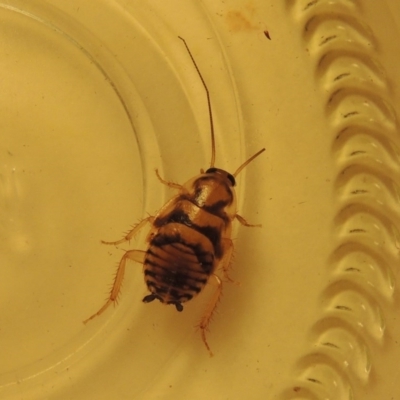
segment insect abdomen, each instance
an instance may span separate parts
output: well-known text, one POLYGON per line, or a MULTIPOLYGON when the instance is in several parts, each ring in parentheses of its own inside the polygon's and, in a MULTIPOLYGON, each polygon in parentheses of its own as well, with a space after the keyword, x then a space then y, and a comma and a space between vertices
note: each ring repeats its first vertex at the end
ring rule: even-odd
POLYGON ((168 304, 179 304, 187 301, 191 299, 201 291, 207 282, 209 276, 214 268, 214 254, 212 244, 208 238, 194 229, 181 223, 172 222, 165 225, 151 238, 144 262, 144 273, 147 286, 153 295, 162 302, 168 304))

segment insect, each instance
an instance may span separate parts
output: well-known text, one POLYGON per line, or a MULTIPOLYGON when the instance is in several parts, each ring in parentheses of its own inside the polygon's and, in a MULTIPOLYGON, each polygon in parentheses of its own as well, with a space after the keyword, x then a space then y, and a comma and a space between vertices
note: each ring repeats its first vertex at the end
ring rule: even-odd
POLYGON ((231 236, 232 221, 237 220, 244 226, 261 226, 250 224, 236 212, 236 202, 234 189, 236 176, 255 158, 266 150, 261 149, 240 166, 233 174, 215 167, 215 143, 212 111, 209 91, 192 54, 185 40, 179 37, 183 42, 205 89, 208 104, 211 136, 211 158, 210 167, 182 185, 164 180, 156 169, 156 174, 160 182, 178 191, 158 212, 155 216, 149 216, 136 225, 120 240, 113 242, 101 241, 105 244, 116 245, 129 241, 147 224, 151 225, 147 238, 147 250, 129 250, 125 252, 120 261, 111 291, 106 302, 97 312, 87 319, 85 323, 104 312, 109 306, 117 301, 123 279, 127 261, 131 260, 143 264, 144 279, 150 293, 143 298, 144 304, 157 300, 164 304, 172 304, 180 313, 183 309, 183 304, 198 295, 209 282, 215 284, 215 290, 208 303, 199 323, 202 340, 210 354, 212 354, 206 335, 210 322, 222 293, 223 280, 231 280, 228 274, 233 247, 231 236))

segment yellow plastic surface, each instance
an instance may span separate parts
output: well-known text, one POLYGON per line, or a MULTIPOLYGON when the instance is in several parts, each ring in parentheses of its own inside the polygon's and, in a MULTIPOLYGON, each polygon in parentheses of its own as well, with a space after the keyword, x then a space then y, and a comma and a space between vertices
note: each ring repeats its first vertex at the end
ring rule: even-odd
POLYGON ((400 3, 396 0, 255 0, 249 1, 71 0, 1 0, 0 5, 0 143, 1 257, 0 304, 0 398, 6 400, 242 399, 301 400, 400 399, 400 301, 398 287, 400 264, 400 163, 398 115, 399 105, 400 3), (209 166, 211 154, 208 112, 203 86, 178 35, 186 39, 207 83, 211 97, 216 136, 217 166, 233 172, 244 160, 264 146, 267 150, 237 177, 238 212, 250 222, 262 224, 262 228, 246 228, 235 222, 232 276, 240 285, 225 283, 223 296, 207 337, 215 356, 210 358, 195 328, 212 287, 188 304, 182 313, 156 302, 144 305, 141 300, 147 293, 140 264, 129 264, 118 306, 84 325, 83 321, 102 306, 124 250, 144 247, 146 229, 133 241, 117 247, 100 244, 100 240, 118 240, 135 222, 155 213, 175 193, 161 184, 153 171, 157 168, 166 180, 182 183, 209 166))

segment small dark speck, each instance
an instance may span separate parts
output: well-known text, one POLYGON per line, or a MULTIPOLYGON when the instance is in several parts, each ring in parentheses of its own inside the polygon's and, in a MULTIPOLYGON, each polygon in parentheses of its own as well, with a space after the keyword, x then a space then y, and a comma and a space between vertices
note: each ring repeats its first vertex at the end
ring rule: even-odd
POLYGON ((343 114, 343 118, 347 118, 351 116, 357 115, 360 113, 357 111, 352 111, 354 112, 350 112, 346 114, 343 114))
POLYGON ((315 0, 311 1, 305 6, 303 10, 305 11, 306 10, 310 7, 311 7, 318 3, 319 0, 315 0))
POLYGON ((351 308, 346 306, 339 305, 335 307, 336 309, 341 310, 348 311, 352 311, 352 309, 351 308))
POLYGON ((365 233, 366 231, 366 230, 358 228, 354 229, 349 230, 349 233, 365 233))
POLYGON ((271 40, 271 38, 268 30, 266 30, 263 32, 266 37, 270 40, 271 40))
POLYGON ((339 348, 338 346, 333 343, 329 342, 326 342, 322 344, 325 346, 335 348, 339 348))
POLYGON ((319 384, 320 384, 322 383, 318 380, 313 378, 308 378, 308 381, 319 384))
POLYGON ((360 272, 360 269, 354 267, 350 267, 346 269, 346 271, 351 272, 360 272))
POLYGON ((356 151, 352 151, 354 152, 350 153, 350 156, 353 156, 359 154, 366 154, 366 151, 362 150, 358 150, 356 151))
POLYGON ((346 77, 352 75, 349 73, 343 73, 341 74, 340 74, 334 78, 334 81, 337 81, 342 79, 346 77))
POLYGON ((320 46, 321 46, 329 42, 330 41, 334 40, 337 36, 336 35, 333 35, 329 36, 325 38, 324 39, 320 44, 320 46))
POLYGON ((352 190, 351 194, 361 194, 368 193, 368 191, 364 189, 357 189, 353 191, 352 190))

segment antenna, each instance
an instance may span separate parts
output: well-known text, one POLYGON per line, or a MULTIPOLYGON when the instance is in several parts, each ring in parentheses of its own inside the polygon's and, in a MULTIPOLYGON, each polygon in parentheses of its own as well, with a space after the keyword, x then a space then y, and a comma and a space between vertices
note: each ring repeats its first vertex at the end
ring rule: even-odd
POLYGON ((252 156, 247 160, 240 166, 238 168, 232 175, 235 177, 252 161, 258 156, 265 151, 265 148, 262 149, 252 156))
POLYGON ((201 80, 206 92, 209 111, 210 128, 211 134, 211 158, 210 167, 214 167, 215 163, 215 139, 214 134, 213 117, 210 98, 209 91, 200 71, 192 54, 186 42, 182 37, 178 36, 178 38, 182 40, 194 65, 201 80))

